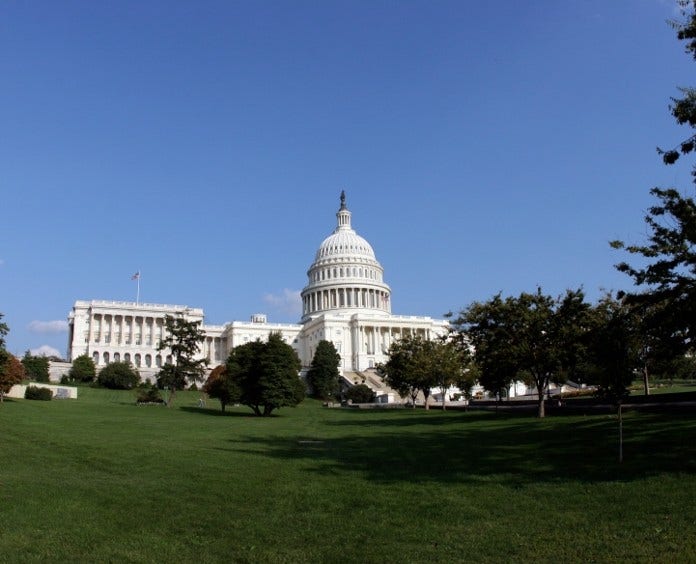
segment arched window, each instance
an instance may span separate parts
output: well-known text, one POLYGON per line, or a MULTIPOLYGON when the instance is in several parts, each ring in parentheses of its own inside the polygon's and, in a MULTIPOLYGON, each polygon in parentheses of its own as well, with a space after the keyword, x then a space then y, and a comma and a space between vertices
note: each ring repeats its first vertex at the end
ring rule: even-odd
POLYGON ((152 365, 152 358, 150 354, 146 354, 145 357, 145 366, 147 367, 151 367, 152 365))
POLYGON ((95 351, 92 356, 93 361, 97 366, 99 363, 99 353, 95 351))
POLYGON ((115 354, 114 352, 114 362, 120 362, 120 353, 116 352, 115 354))
POLYGON ((131 357, 130 353, 125 353, 124 356, 124 361, 127 362, 131 362, 131 357))
POLYGON ((109 362, 110 356, 108 352, 104 352, 103 354, 103 358, 104 364, 108 364, 109 362))
POLYGON ((138 353, 136 353, 134 359, 136 368, 141 366, 141 355, 138 353))
POLYGON ((157 355, 155 358, 155 363, 157 367, 161 367, 162 365, 162 359, 161 355, 157 355))

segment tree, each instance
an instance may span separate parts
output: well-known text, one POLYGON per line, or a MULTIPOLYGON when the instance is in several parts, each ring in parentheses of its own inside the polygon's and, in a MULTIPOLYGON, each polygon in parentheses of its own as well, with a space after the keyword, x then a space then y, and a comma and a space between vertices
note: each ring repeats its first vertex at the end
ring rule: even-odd
POLYGON ((238 402, 241 396, 241 391, 237 383, 227 376, 226 365, 220 365, 213 369, 204 384, 202 390, 211 398, 219 399, 221 406, 221 412, 225 412, 226 405, 238 402))
MULTIPOLYGON (((655 187, 650 192, 660 201, 650 208, 645 218, 649 231, 648 243, 641 245, 628 245, 618 240, 610 242, 613 247, 641 257, 640 266, 631 266, 625 261, 615 265, 618 270, 625 273, 633 279, 636 290, 627 295, 626 305, 638 307, 643 320, 643 331, 651 337, 648 346, 655 350, 655 343, 662 354, 669 353, 673 359, 692 351, 696 330, 696 203, 692 198, 683 196, 674 188, 663 189, 655 187)), ((686 42, 685 51, 696 60, 696 0, 681 0, 683 22, 671 22, 677 33, 678 40, 686 42)), ((680 88, 683 98, 672 98, 671 112, 678 124, 696 128, 696 88, 680 88)), ((692 134, 671 150, 658 149, 665 164, 672 165, 682 156, 692 152, 696 145, 696 137, 692 134)), ((696 180, 696 167, 691 172, 696 180)))
POLYGON ((8 393, 13 386, 22 382, 26 375, 22 363, 13 355, 9 353, 4 349, 0 349, 0 402, 4 401, 4 396, 8 393))
MULTIPOLYGON (((684 20, 670 22, 677 33, 677 39, 686 42, 684 51, 696 60, 696 0, 678 0, 684 20)), ((682 98, 673 98, 670 107, 671 112, 678 124, 683 125, 687 124, 692 128, 696 127, 696 90, 692 87, 683 87, 679 89, 683 96, 682 98)), ((696 146, 696 135, 691 135, 670 150, 657 149, 665 164, 674 164, 681 156, 692 152, 696 146)))
POLYGON ((73 362, 70 370, 68 374, 70 379, 77 382, 92 382, 96 375, 96 367, 92 359, 89 355, 85 354, 77 357, 73 362))
POLYGON ((622 408, 623 401, 629 394, 629 387, 634 378, 635 370, 639 366, 642 340, 633 310, 624 303, 609 296, 605 296, 594 309, 592 322, 590 351, 592 360, 592 371, 591 382, 598 385, 598 395, 612 402, 617 408, 619 427, 619 463, 623 458, 623 431, 622 408))
POLYGON ((429 348, 431 368, 433 377, 433 382, 440 388, 442 396, 442 411, 446 410, 446 391, 452 386, 466 380, 465 375, 465 369, 468 363, 468 348, 461 347, 457 341, 449 339, 447 335, 442 338, 431 342, 429 348))
POLYGON ((267 342, 255 341, 234 348, 229 355, 226 366, 226 377, 231 379, 239 388, 240 392, 239 402, 251 408, 256 415, 269 416, 276 409, 287 406, 297 406, 305 397, 305 387, 298 375, 301 367, 300 361, 292 347, 284 342, 280 333, 271 333, 267 342))
POLYGON ((200 359, 195 358, 200 349, 200 345, 205 338, 205 334, 200 328, 201 322, 188 321, 182 317, 167 315, 165 319, 165 325, 166 335, 157 347, 157 351, 170 351, 173 362, 164 365, 157 376, 158 387, 170 389, 167 407, 172 406, 176 391, 185 388, 189 380, 194 382, 202 380, 208 360, 204 358, 200 359))
POLYGON ((409 397, 414 408, 419 393, 423 393, 425 400, 425 408, 428 409, 428 400, 434 381, 430 352, 431 342, 418 335, 405 335, 403 338, 391 344, 388 353, 389 358, 387 362, 378 366, 378 370, 383 376, 387 384, 394 389, 403 397, 409 397))
POLYGON ((101 369, 97 377, 97 383, 101 386, 111 389, 131 389, 135 387, 140 383, 140 377, 139 372, 127 361, 116 361, 110 363, 101 369))
POLYGON ((579 362, 579 350, 571 350, 572 345, 586 329, 584 318, 589 310, 581 290, 568 290, 564 296, 555 299, 546 295, 538 288, 536 293, 522 293, 517 297, 502 298, 500 293, 487 302, 475 302, 465 309, 453 323, 454 328, 463 333, 463 337, 474 349, 474 360, 480 371, 480 383, 487 389, 500 397, 515 379, 522 378, 536 388, 538 397, 538 417, 545 417, 544 398, 550 382, 563 383, 569 373, 573 371, 579 362))
POLYGON ((28 378, 37 382, 49 382, 49 360, 44 356, 33 356, 30 351, 26 351, 24 356, 21 361, 25 369, 28 378))
POLYGON ((325 401, 335 398, 339 391, 339 366, 341 358, 331 341, 321 340, 318 344, 311 366, 307 374, 307 380, 311 387, 312 392, 314 396, 325 401))
POLYGON ((357 384, 347 389, 345 393, 345 398, 355 403, 372 403, 375 399, 375 393, 366 384, 357 384))
POLYGON ((4 396, 16 382, 16 375, 11 369, 11 358, 15 358, 10 353, 5 350, 5 337, 9 331, 9 326, 1 321, 4 315, 0 312, 0 401, 4 401, 4 396))

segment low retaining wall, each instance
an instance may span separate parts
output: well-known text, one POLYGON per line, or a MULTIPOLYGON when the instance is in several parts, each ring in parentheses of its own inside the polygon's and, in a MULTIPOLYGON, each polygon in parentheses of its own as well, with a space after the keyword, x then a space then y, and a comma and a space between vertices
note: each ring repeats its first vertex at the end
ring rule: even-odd
POLYGON ((24 399, 26 388, 29 386, 33 386, 43 388, 47 388, 52 390, 54 399, 77 399, 78 395, 78 388, 73 386, 54 385, 42 383, 33 383, 26 385, 14 385, 10 390, 6 397, 24 399))

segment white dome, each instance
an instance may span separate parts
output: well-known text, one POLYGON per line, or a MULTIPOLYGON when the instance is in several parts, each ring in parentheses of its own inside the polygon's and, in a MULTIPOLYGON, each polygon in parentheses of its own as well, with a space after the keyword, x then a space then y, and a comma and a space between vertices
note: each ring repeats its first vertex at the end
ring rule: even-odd
POLYGON ((304 319, 311 315, 331 310, 359 309, 389 313, 391 310, 389 286, 383 282, 383 268, 377 260, 372 246, 351 228, 351 212, 346 208, 345 195, 342 191, 340 208, 337 214, 337 228, 322 242, 308 271, 308 283, 302 292, 304 319))
POLYGON ((350 227, 337 227, 334 233, 329 236, 323 241, 318 250, 315 257, 315 262, 328 258, 347 258, 347 256, 355 256, 376 261, 374 250, 368 242, 360 236, 350 227))

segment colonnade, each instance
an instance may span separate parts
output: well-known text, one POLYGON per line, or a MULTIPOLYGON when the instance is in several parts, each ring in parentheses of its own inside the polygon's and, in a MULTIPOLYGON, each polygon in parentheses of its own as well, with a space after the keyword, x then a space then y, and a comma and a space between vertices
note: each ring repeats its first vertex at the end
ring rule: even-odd
POLYGON ((305 315, 337 308, 355 308, 376 309, 388 312, 390 311, 390 294, 386 291, 370 288, 348 287, 346 288, 338 288, 320 289, 307 293, 303 298, 303 312, 305 315))
MULTIPOLYGON (((125 361, 130 362, 136 367, 160 367, 165 363, 172 361, 172 356, 156 350, 166 333, 165 316, 158 316, 92 313, 83 335, 86 350, 97 365, 103 365, 113 362, 125 361)), ((201 344, 199 357, 207 358, 212 362, 220 362, 224 353, 222 338, 207 336, 201 344)))

